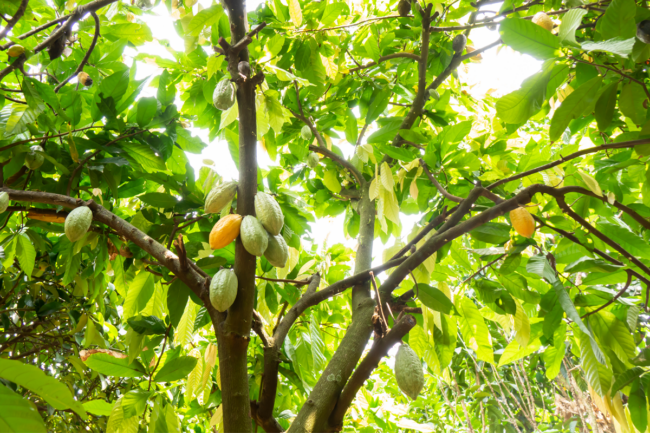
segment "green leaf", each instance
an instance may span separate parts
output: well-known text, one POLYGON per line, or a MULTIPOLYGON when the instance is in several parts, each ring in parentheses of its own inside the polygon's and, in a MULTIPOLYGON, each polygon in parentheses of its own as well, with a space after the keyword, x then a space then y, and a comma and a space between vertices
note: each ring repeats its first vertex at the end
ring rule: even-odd
POLYGON ((127 358, 118 358, 106 353, 96 353, 91 355, 86 359, 85 363, 89 368, 107 376, 122 377, 139 377, 145 374, 145 370, 142 364, 136 360, 130 363, 127 358))
POLYGON ((388 89, 383 90, 381 89, 375 89, 370 99, 368 111, 366 115, 365 122, 366 124, 370 124, 376 120, 384 111, 387 107, 392 92, 388 89))
POLYGON ((597 394, 602 396, 607 390, 609 383, 602 383, 600 373, 600 368, 601 364, 598 361, 592 349, 592 340, 589 335, 583 332, 578 332, 579 336, 579 340, 581 363, 582 368, 584 372, 586 381, 588 382, 597 394))
POLYGON ((507 256, 507 257, 499 268, 499 273, 502 275, 507 275, 513 273, 519 266, 521 262, 521 258, 522 258, 521 254, 512 254, 507 256))
POLYGON ((323 184, 331 191, 338 194, 342 188, 340 181, 338 179, 336 170, 332 169, 326 171, 323 177, 323 184))
POLYGON ((631 53, 635 43, 635 38, 624 39, 620 38, 616 38, 597 42, 587 41, 583 42, 581 46, 585 50, 589 52, 603 52, 615 54, 624 57, 628 57, 630 53, 631 53))
POLYGON ((132 282, 128 287, 127 295, 123 305, 123 319, 124 321, 142 311, 153 294, 154 288, 154 275, 146 271, 142 271, 137 274, 132 282))
POLYGON ((83 403, 84 409, 89 413, 100 416, 110 416, 114 405, 114 403, 109 403, 103 400, 91 400, 83 403))
POLYGON ((0 358, 0 377, 15 383, 35 393, 53 407, 60 410, 71 409, 83 419, 86 419, 87 415, 81 404, 75 400, 67 386, 55 379, 45 374, 42 370, 35 366, 24 364, 18 361, 5 359, 0 358))
POLYGON ((494 363, 493 352, 490 340, 489 333, 487 326, 477 307, 471 299, 463 297, 459 300, 457 307, 461 317, 460 322, 462 334, 466 344, 477 352, 477 359, 487 362, 494 363))
POLYGON ((525 122, 540 110, 546 98, 547 88, 552 75, 553 68, 549 67, 538 73, 528 78, 522 82, 521 88, 498 99, 496 105, 497 115, 505 122, 511 124, 521 124, 525 122))
POLYGON ((171 209, 178 204, 178 200, 174 197, 170 195, 165 193, 155 192, 151 192, 142 195, 138 197, 144 203, 154 207, 159 208, 171 209))
POLYGON ((619 81, 617 80, 606 87, 597 101, 594 114, 597 121, 599 131, 603 132, 610 126, 613 119, 615 110, 618 93, 619 81))
POLYGON ((25 399, 21 396, 8 388, 4 384, 0 384, 0 406, 3 410, 0 410, 0 431, 8 433, 46 433, 44 422, 37 410, 25 399))
POLYGON ((581 272, 614 272, 624 267, 622 266, 615 265, 600 259, 592 259, 587 257, 583 257, 565 267, 564 272, 574 273, 581 272))
POLYGON ((192 18, 187 27, 186 34, 190 36, 198 37, 202 30, 206 27, 211 26, 218 21, 224 9, 218 5, 214 5, 206 9, 201 10, 192 18))
POLYGON ((636 379, 632 384, 631 391, 628 400, 628 408, 630 412, 630 416, 634 425, 638 431, 645 432, 648 424, 648 413, 646 396, 640 379, 636 379))
POLYGON ((510 239, 510 226, 503 223, 488 222, 470 232, 470 236, 475 239, 484 242, 492 244, 502 244, 506 242, 510 239))
POLYGON ((570 9, 562 18, 562 22, 559 27, 558 34, 559 43, 567 43, 571 45, 577 45, 577 42, 575 38, 575 33, 581 23, 582 19, 588 12, 586 9, 581 9, 578 8, 574 9, 570 9))
POLYGON ((151 31, 147 25, 134 23, 121 23, 117 24, 113 24, 109 26, 102 26, 102 33, 105 37, 107 35, 112 35, 118 38, 125 38, 134 45, 141 45, 147 42, 151 42, 153 39, 151 31))
POLYGON ((129 325, 136 332, 140 334, 147 335, 162 335, 166 333, 166 327, 163 321, 157 317, 153 316, 136 316, 128 319, 127 321, 129 325))
POLYGON ((171 382, 183 379, 194 369, 198 360, 191 356, 181 356, 166 363, 156 374, 153 379, 155 382, 171 382))
POLYGON ((425 284, 420 283, 417 287, 416 292, 421 302, 427 307, 433 310, 449 315, 453 309, 454 314, 459 315, 455 307, 451 301, 442 291, 435 287, 425 284))
POLYGON ((603 234, 611 239, 622 247, 631 254, 642 259, 650 260, 650 244, 646 241, 631 231, 619 225, 607 222, 599 222, 597 227, 603 234))
POLYGON ((513 18, 507 18, 501 24, 499 30, 503 43, 510 46, 515 50, 543 60, 555 57, 555 52, 559 47, 559 43, 557 37, 548 31, 528 20, 513 18))
POLYGON ((31 241, 27 235, 21 232, 16 238, 16 257, 22 269, 27 277, 31 280, 35 262, 36 255, 36 251, 31 241))
POLYGON ((157 102, 156 98, 150 97, 145 97, 138 100, 137 109, 137 115, 136 117, 138 125, 142 128, 146 127, 153 119, 156 114, 157 110, 157 102))
POLYGON ((165 170, 166 168, 165 164, 160 157, 156 155, 150 147, 139 142, 130 142, 128 143, 120 142, 120 146, 126 153, 130 157, 144 168, 145 171, 149 172, 153 172, 157 170, 165 170))
POLYGON ((635 124, 640 125, 645 124, 646 114, 646 110, 644 106, 644 101, 646 100, 646 96, 644 88, 635 82, 630 82, 623 85, 623 86, 619 100, 619 108, 622 113, 631 119, 635 124))
POLYGON ((180 279, 176 279, 169 287, 167 294, 167 306, 169 313, 171 324, 177 329, 179 322, 182 317, 190 295, 190 290, 180 279))
POLYGON ((613 0, 609 5, 601 18, 597 21, 596 29, 602 36, 604 40, 620 37, 626 39, 635 37, 636 31, 636 26, 632 24, 635 23, 636 7, 634 0, 613 0))
POLYGON ((560 138, 567 128, 572 120, 580 118, 588 107, 591 105, 598 93, 603 78, 599 76, 588 81, 577 88, 568 96, 564 100, 560 106, 555 112, 551 121, 551 125, 549 131, 549 140, 556 141, 560 138))
POLYGON ((610 395, 613 395, 634 381, 642 375, 646 371, 640 367, 634 367, 627 370, 617 376, 614 382, 610 391, 610 395))
POLYGON ((130 391, 123 396, 121 404, 125 419, 136 416, 139 417, 143 415, 146 404, 147 401, 153 392, 149 392, 141 389, 137 389, 130 391))
POLYGON ((547 260, 545 256, 541 255, 536 255, 528 259, 526 267, 526 271, 530 273, 536 274, 545 279, 551 283, 557 279, 556 274, 554 270, 550 265, 547 260))

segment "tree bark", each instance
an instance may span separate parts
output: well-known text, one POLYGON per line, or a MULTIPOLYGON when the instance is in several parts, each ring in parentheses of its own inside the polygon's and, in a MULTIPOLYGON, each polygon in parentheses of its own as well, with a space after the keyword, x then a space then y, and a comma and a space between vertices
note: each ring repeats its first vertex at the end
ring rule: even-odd
MULTIPOLYGON (((255 281, 256 257, 247 252, 239 237, 236 244, 234 271, 238 279, 238 296, 228 311, 225 321, 213 324, 217 332, 219 355, 219 372, 221 376, 224 430, 228 432, 251 432, 252 428, 248 380, 247 352, 252 324, 252 317, 255 298, 255 281)), ((244 79, 240 77, 237 67, 240 61, 248 62, 249 56, 246 45, 240 51, 228 53, 228 69, 233 80, 237 82, 237 99, 239 114, 239 184, 237 198, 237 213, 243 216, 255 215, 254 200, 257 189, 257 161, 256 154, 257 136, 255 102, 256 81, 248 77, 244 79)), ((231 30, 231 42, 233 46, 246 37, 246 17, 245 2, 240 0, 230 0, 225 2, 228 12, 231 30)), ((221 315, 214 315, 215 319, 220 320, 221 315)))
MULTIPOLYGON (((329 418, 336 404, 338 398, 353 371, 365 348, 372 332, 372 323, 371 319, 374 312, 375 303, 370 294, 370 282, 368 280, 354 286, 352 290, 352 303, 353 315, 351 324, 339 346, 311 393, 307 400, 290 427, 289 432, 321 432, 329 429, 329 418)), ((370 269, 372 261, 372 251, 374 235, 375 209, 374 203, 369 199, 369 183, 365 182, 360 186, 362 190, 359 206, 360 221, 359 244, 356 254, 355 269, 355 274, 370 269)))

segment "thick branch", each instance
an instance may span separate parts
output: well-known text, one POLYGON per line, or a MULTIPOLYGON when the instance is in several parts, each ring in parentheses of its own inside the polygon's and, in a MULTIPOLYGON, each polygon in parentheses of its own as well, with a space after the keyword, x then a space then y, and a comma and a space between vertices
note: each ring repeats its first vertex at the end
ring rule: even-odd
POLYGON ((94 11, 90 13, 94 19, 95 25, 95 29, 93 38, 90 46, 86 52, 84 57, 74 72, 54 88, 55 94, 68 82, 82 71, 84 67, 87 63, 96 45, 98 38, 100 34, 100 21, 98 17, 94 11))
POLYGON ((348 382, 342 392, 330 419, 330 424, 335 427, 341 426, 346 412, 352 403, 358 391, 376 368, 383 357, 387 356, 389 350, 397 343, 416 325, 416 321, 414 317, 410 315, 406 315, 398 322, 394 326, 383 338, 374 340, 372 347, 366 356, 356 369, 348 382))
POLYGON ((21 19, 25 12, 28 4, 29 0, 22 0, 17 10, 12 17, 7 23, 6 27, 0 31, 0 40, 5 38, 17 22, 21 19))
POLYGON ((204 301, 208 310, 212 309, 208 296, 203 286, 204 278, 193 269, 189 269, 185 272, 181 272, 181 265, 177 256, 162 245, 131 224, 91 200, 87 202, 58 194, 17 190, 6 188, 0 188, 0 191, 8 192, 10 200, 18 202, 28 202, 48 204, 72 209, 82 206, 89 206, 93 212, 93 219, 113 229, 119 235, 133 242, 148 253, 177 276, 204 301))

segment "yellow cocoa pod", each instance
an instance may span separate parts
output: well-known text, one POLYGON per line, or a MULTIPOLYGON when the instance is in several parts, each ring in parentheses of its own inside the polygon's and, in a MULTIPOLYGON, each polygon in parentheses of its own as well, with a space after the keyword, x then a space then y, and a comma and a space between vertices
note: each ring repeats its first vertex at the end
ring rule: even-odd
POLYGON ((211 249, 218 249, 223 248, 236 239, 240 232, 240 228, 242 220, 242 216, 237 214, 230 214, 220 219, 215 225, 211 231, 209 237, 209 241, 211 249))
POLYGON ((510 219, 513 227, 519 235, 528 238, 532 236, 535 230, 535 223, 533 217, 524 207, 520 207, 510 212, 510 219))
POLYGON ((535 14, 536 15, 532 18, 532 22, 549 31, 553 30, 554 24, 552 20, 546 13, 542 12, 539 12, 535 14))
POLYGON ((37 211, 33 211, 29 210, 27 214, 27 218, 46 222, 59 223, 64 223, 66 218, 66 214, 57 215, 57 214, 44 213, 37 211))
POLYGON ((23 46, 19 45, 12 45, 7 51, 8 56, 13 57, 18 57, 24 53, 25 52, 25 48, 23 46))

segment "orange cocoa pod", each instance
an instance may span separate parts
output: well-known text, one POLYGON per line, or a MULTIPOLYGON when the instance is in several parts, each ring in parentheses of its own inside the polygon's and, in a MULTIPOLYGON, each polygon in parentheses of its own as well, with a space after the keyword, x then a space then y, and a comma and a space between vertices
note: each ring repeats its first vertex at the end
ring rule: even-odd
POLYGON ((215 225, 211 231, 209 237, 209 241, 211 249, 219 249, 226 246, 236 239, 240 232, 240 228, 242 220, 242 216, 237 214, 230 214, 220 219, 215 225))
POLYGON ((513 227, 519 235, 528 238, 532 236, 535 230, 535 223, 533 217, 524 207, 520 207, 515 209, 510 212, 510 219, 513 227))

